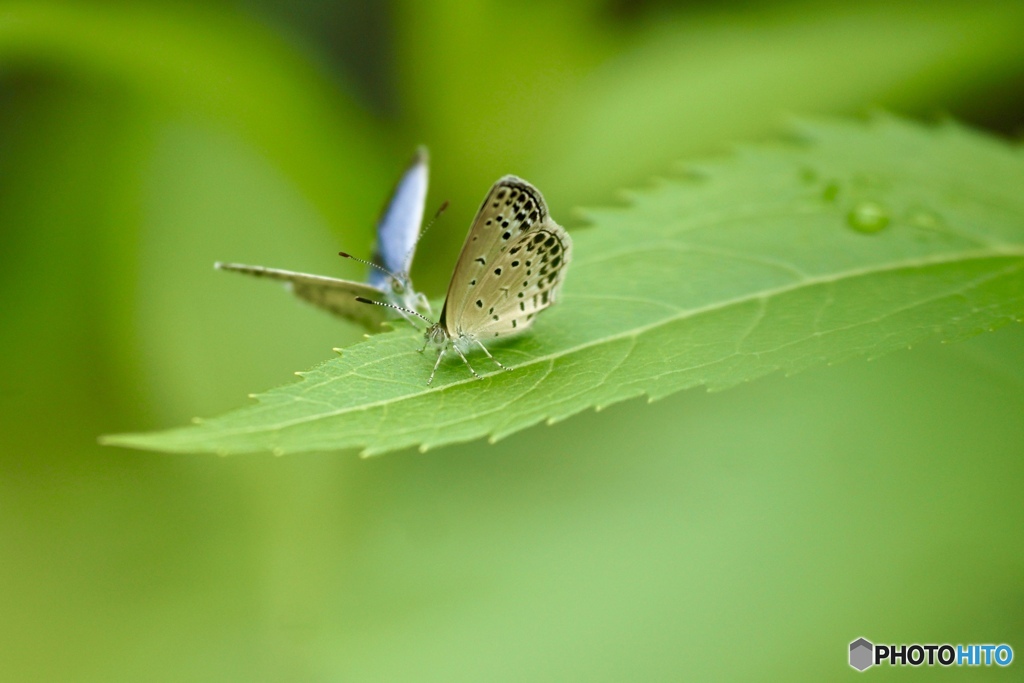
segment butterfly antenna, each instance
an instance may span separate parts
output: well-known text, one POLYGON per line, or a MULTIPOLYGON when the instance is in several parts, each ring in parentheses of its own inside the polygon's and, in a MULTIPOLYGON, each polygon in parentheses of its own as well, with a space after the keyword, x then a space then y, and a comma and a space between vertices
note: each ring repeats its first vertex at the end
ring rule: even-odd
POLYGON ((384 273, 397 282, 403 282, 400 278, 393 273, 377 263, 359 258, 345 252, 338 252, 341 257, 353 260, 376 269, 384 273))
POLYGON ((362 297, 356 296, 355 300, 361 303, 375 305, 390 308, 405 313, 414 315, 431 325, 436 324, 432 321, 416 311, 393 304, 372 300, 362 297))
POLYGON ((412 248, 406 256, 406 263, 411 262, 413 254, 415 253, 416 248, 426 233, 443 213, 447 210, 449 203, 446 199, 439 207, 430 221, 420 232, 412 248))
POLYGON ((447 209, 449 205, 449 201, 445 199, 439 207, 430 221, 421 231, 417 238, 417 242, 419 242, 430 228, 447 209))

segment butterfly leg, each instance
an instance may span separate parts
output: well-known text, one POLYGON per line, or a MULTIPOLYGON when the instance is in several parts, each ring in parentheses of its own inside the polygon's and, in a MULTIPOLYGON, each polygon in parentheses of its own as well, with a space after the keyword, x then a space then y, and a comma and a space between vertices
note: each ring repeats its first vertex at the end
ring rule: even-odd
POLYGON ((479 374, 475 371, 462 351, 457 345, 453 345, 453 347, 458 354, 462 359, 469 370, 477 379, 482 379, 479 374))
POLYGON ((511 371, 513 368, 507 367, 502 364, 495 358, 492 355, 486 348, 479 340, 473 340, 495 364, 500 368, 507 371, 511 371))
POLYGON ((445 349, 442 346, 438 351, 437 359, 430 375, 427 382, 428 387, 432 382, 432 381, 443 357, 445 349))

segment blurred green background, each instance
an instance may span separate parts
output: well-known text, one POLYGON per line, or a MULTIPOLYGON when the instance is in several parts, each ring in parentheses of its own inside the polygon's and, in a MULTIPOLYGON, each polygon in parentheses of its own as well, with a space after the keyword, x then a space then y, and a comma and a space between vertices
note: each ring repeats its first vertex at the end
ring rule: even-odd
MULTIPOLYGON (((369 254, 377 211, 415 144, 428 144, 433 158, 429 212, 447 198, 452 206, 420 245, 414 276, 421 291, 440 297, 477 201, 497 176, 516 172, 541 187, 556 218, 574 230, 573 207, 618 202, 617 188, 640 187, 681 159, 726 153, 735 142, 777 137, 789 115, 860 115, 876 106, 924 119, 950 115, 1011 138, 1024 123, 1024 3, 1010 2, 748 2, 411 0, 55 3, 0 2, 0 355, 0 681, 512 681, 825 680, 857 674, 846 665, 848 642, 1007 642, 1024 657, 1024 458, 1024 331, 1018 326, 953 346, 930 345, 879 359, 766 379, 718 395, 693 390, 652 405, 638 400, 524 432, 495 445, 482 443, 361 460, 349 452, 286 457, 173 456, 98 447, 99 434, 174 426, 244 404, 247 393, 278 385, 360 338, 361 331, 295 302, 276 287, 213 271, 214 260, 232 260, 360 279, 362 269, 335 253, 369 254)), ((928 680, 939 670, 867 673, 928 680)), ((959 672, 981 678, 1020 676, 1012 669, 959 672)))

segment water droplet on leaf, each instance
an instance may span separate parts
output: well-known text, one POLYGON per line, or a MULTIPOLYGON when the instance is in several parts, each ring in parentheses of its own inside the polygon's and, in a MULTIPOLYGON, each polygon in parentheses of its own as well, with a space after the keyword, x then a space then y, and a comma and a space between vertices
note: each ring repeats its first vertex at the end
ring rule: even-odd
POLYGON ((870 201, 865 201, 856 205, 848 214, 847 221, 850 227, 860 232, 867 233, 873 233, 878 232, 887 227, 890 221, 889 211, 879 203, 870 201))

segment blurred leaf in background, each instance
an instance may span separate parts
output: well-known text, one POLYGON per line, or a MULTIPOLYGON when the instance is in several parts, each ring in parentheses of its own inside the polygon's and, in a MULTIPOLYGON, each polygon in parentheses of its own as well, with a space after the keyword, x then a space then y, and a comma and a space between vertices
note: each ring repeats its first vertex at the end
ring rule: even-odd
POLYGON ((927 347, 876 361, 769 379, 721 394, 685 393, 652 406, 632 403, 527 432, 493 447, 479 443, 364 462, 347 453, 219 459, 124 452, 95 446, 98 433, 155 428, 238 406, 247 392, 280 384, 358 338, 360 332, 293 301, 275 288, 213 272, 214 260, 233 260, 356 278, 362 274, 336 252, 368 253, 375 216, 398 169, 418 142, 432 149, 432 204, 453 203, 418 251, 416 283, 433 296, 441 292, 479 196, 501 173, 518 173, 542 187, 557 217, 581 203, 600 204, 686 157, 777 133, 787 114, 858 113, 879 105, 909 115, 951 114, 1002 133, 1019 133, 1024 60, 1020 2, 700 4, 625 2, 506 3, 444 0, 436 3, 0 2, 0 299, 4 305, 0 399, 0 659, 2 680, 660 680, 681 678, 821 680, 846 670, 846 643, 861 635, 891 642, 1024 642, 1020 613, 1022 438, 1021 330, 1016 327, 950 347, 927 347), (778 642, 801 642, 800 661, 778 642))

